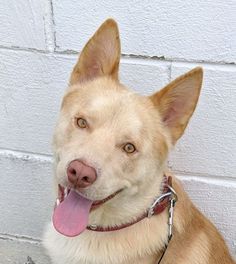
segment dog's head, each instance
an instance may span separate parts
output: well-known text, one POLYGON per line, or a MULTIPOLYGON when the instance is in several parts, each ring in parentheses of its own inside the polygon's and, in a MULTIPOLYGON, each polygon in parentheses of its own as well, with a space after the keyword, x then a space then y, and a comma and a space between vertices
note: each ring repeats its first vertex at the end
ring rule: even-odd
POLYGON ((169 150, 181 136, 195 108, 199 96, 202 80, 202 68, 197 68, 178 78, 156 93, 151 96, 141 96, 129 90, 119 82, 118 74, 120 58, 120 43, 117 25, 113 20, 109 19, 103 24, 88 42, 82 51, 79 59, 72 72, 69 86, 63 99, 60 115, 55 131, 54 142, 56 180, 61 194, 66 186, 71 190, 68 196, 61 205, 60 218, 63 210, 69 214, 77 211, 76 199, 87 215, 81 220, 86 226, 88 214, 90 212, 89 221, 96 221, 97 224, 114 225, 136 217, 145 210, 155 196, 160 193, 163 174, 169 150))

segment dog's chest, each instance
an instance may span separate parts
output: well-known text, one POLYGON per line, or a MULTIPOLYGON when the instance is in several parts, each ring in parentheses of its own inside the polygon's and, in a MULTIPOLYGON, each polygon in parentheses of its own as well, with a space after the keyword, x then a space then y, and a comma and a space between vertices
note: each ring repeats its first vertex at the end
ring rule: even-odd
POLYGON ((84 260, 77 260, 73 258, 68 258, 65 256, 62 258, 54 258, 53 264, 63 264, 67 263, 74 264, 111 264, 128 264, 132 263, 139 264, 156 264, 157 262, 157 257, 155 256, 148 256, 137 258, 130 259, 119 262, 115 261, 115 258, 112 262, 111 260, 109 261, 103 262, 84 260))
MULTIPOLYGON (((68 238, 58 234, 52 227, 46 234, 46 246, 52 259, 54 264, 63 264, 67 263, 74 264, 128 264, 132 263, 139 264, 155 264, 157 257, 155 254, 149 256, 150 252, 156 251, 151 243, 150 239, 142 238, 143 243, 140 243, 140 240, 133 240, 127 239, 127 233, 119 237, 115 236, 104 235, 100 233, 95 233, 87 232, 78 237, 72 238, 68 238)), ((133 233, 132 237, 136 237, 133 233)))

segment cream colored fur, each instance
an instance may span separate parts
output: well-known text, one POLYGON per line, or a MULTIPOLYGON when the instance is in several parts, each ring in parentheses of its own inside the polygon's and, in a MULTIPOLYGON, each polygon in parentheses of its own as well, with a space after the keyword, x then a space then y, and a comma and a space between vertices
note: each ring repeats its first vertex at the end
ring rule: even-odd
MULTIPOLYGON (((69 86, 63 99, 61 110, 54 137, 55 171, 55 190, 58 184, 67 185, 66 167, 73 159, 82 159, 89 165, 96 168, 98 175, 97 180, 89 187, 79 190, 83 195, 93 200, 100 200, 105 198, 118 190, 123 189, 119 194, 89 214, 89 224, 96 224, 102 226, 113 226, 123 224, 134 220, 149 208, 155 197, 161 194, 162 181, 164 173, 169 174, 166 169, 166 162, 169 152, 174 144, 181 136, 196 106, 202 82, 202 68, 197 68, 175 80, 159 92, 149 97, 139 96, 119 83, 118 74, 120 55, 120 46, 118 29, 116 23, 109 18, 99 29, 84 48, 72 73, 69 86), (138 150, 132 154, 124 153, 123 146, 128 142, 133 143, 138 150), (84 118, 89 125, 84 129, 77 127, 75 120, 80 117, 84 118)), ((118 231, 103 233, 86 230, 80 235, 71 239, 56 232, 51 223, 45 233, 44 243, 54 264, 126 264, 130 263, 141 264, 156 264, 167 240, 168 229, 167 209, 159 215, 145 219, 129 227, 118 231)), ((174 235, 164 258, 161 264, 221 264, 234 263, 222 238, 213 225, 194 207, 178 181, 173 177, 173 185, 177 192, 179 199, 175 209, 174 228, 174 235)))

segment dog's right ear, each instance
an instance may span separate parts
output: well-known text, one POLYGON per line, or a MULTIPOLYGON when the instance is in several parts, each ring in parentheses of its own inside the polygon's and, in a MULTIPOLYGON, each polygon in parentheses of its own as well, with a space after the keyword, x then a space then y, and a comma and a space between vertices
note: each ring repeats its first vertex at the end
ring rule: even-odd
POLYGON ((117 24, 113 19, 108 19, 103 23, 93 36, 87 43, 83 49, 80 55, 79 59, 74 68, 71 75, 70 80, 70 86, 78 82, 89 80, 101 76, 106 75, 118 80, 118 74, 120 58, 120 43, 119 32, 117 24))

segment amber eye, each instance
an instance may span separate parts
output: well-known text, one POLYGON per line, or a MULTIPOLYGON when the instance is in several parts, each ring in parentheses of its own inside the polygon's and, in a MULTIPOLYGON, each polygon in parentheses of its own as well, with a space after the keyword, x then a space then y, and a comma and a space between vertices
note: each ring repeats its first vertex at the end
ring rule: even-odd
POLYGON ((134 153, 136 150, 135 146, 133 144, 129 143, 127 143, 123 148, 123 150, 127 153, 134 153))
POLYGON ((87 128, 87 121, 85 119, 81 118, 77 118, 76 122, 78 126, 78 127, 83 128, 87 128))

